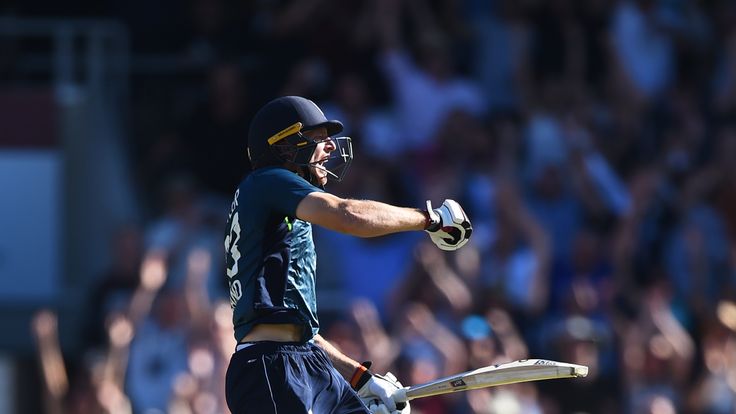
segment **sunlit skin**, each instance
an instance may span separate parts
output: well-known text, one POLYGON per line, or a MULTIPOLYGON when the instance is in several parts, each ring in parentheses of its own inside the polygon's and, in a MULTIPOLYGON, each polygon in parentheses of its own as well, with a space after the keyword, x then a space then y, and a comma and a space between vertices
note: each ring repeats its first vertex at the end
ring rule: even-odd
POLYGON ((328 178, 328 174, 323 165, 330 155, 330 153, 336 149, 334 141, 328 136, 326 128, 322 127, 316 129, 304 132, 304 135, 310 139, 319 142, 316 146, 311 158, 310 161, 309 171, 317 180, 320 186, 326 185, 328 178), (323 164, 311 164, 316 162, 320 162, 323 164))

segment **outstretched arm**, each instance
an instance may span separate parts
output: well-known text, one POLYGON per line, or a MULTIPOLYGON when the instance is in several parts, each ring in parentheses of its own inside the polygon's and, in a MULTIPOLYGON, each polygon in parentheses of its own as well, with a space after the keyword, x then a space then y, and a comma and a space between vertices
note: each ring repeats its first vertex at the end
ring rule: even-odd
POLYGON ((298 218, 332 230, 360 237, 374 237, 404 231, 420 231, 425 229, 427 224, 427 215, 421 210, 410 208, 398 207, 375 201, 366 200, 344 199, 328 193, 314 192, 305 197, 298 205, 296 212, 298 218))
POLYGON ((443 250, 456 250, 466 244, 472 233, 472 226, 461 206, 453 200, 445 200, 440 207, 433 209, 428 199, 426 210, 399 207, 375 201, 365 200, 344 199, 328 193, 313 192, 302 199, 296 210, 296 217, 332 230, 360 237, 374 237, 398 232, 426 230, 434 244, 443 250))

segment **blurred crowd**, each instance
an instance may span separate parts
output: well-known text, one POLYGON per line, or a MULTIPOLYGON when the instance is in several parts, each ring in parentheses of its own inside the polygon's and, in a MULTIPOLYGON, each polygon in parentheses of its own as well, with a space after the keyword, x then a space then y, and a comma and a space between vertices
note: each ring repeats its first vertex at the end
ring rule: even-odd
POLYGON ((356 360, 373 360, 376 372, 392 371, 407 385, 485 365, 526 358, 548 358, 590 366, 587 379, 528 383, 416 400, 412 404, 414 414, 499 413, 685 413, 732 414, 736 411, 736 5, 732 0, 287 0, 232 1, 222 0, 158 1, 103 1, 96 11, 124 21, 131 31, 134 56, 173 56, 179 69, 174 75, 133 73, 129 149, 146 215, 142 223, 123 225, 110 241, 115 259, 89 295, 85 353, 61 355, 54 312, 40 312, 34 321, 48 413, 226 413, 222 380, 234 343, 222 261, 226 208, 239 181, 250 169, 245 152, 248 120, 262 104, 279 95, 302 95, 317 101, 330 119, 341 119, 354 143, 355 160, 345 181, 327 185, 336 194, 417 207, 451 197, 461 202, 475 226, 472 241, 456 253, 441 253, 421 235, 399 235, 363 241, 315 228, 318 256, 318 289, 331 299, 321 302, 322 335, 356 360))

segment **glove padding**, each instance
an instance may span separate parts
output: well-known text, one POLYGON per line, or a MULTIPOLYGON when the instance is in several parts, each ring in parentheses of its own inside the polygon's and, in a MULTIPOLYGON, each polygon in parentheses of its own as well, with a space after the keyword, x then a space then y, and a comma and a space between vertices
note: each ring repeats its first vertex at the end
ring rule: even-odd
POLYGON ((456 250, 465 245, 468 241, 472 233, 472 226, 467 216, 461 206, 455 201, 447 198, 439 208, 433 210, 430 199, 426 204, 430 222, 426 230, 428 232, 433 243, 443 250, 449 251, 456 250))
POLYGON ((375 414, 410 414, 410 407, 408 401, 398 401, 395 399, 397 390, 404 388, 392 373, 389 372, 384 376, 373 374, 369 380, 357 391, 358 395, 371 412, 375 414))

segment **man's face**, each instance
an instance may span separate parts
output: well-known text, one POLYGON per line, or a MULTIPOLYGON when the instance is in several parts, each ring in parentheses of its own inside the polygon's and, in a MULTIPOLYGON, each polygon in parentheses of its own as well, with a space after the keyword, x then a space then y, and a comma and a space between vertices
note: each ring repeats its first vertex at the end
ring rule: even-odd
POLYGON ((324 186, 328 180, 328 175, 324 165, 329 157, 330 153, 336 148, 334 142, 327 134, 327 129, 323 127, 304 132, 305 136, 314 141, 318 142, 310 160, 310 166, 308 167, 311 173, 317 180, 320 186, 324 186))

